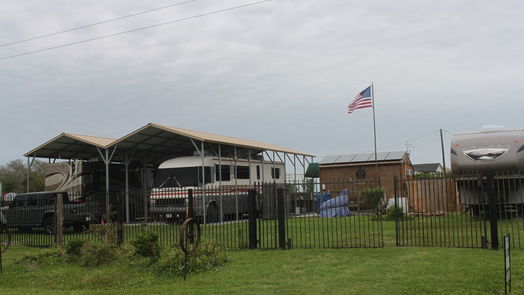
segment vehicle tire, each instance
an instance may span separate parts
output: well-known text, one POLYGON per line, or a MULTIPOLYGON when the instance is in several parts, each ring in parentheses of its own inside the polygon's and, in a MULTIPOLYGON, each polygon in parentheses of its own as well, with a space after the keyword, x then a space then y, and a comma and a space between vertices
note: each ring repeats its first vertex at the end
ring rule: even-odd
POLYGON ((75 224, 73 227, 74 231, 77 233, 81 233, 87 230, 88 228, 89 230, 89 225, 87 224, 75 224))
POLYGON ((206 212, 206 223, 215 223, 219 221, 219 214, 218 207, 216 206, 217 205, 213 203, 209 205, 208 206, 206 212))
POLYGON ((47 233, 51 235, 55 233, 55 223, 54 216, 50 215, 52 216, 48 216, 44 217, 42 224, 43 227, 46 232, 47 233))
POLYGON ((0 252, 4 253, 10 245, 11 242, 11 238, 10 233, 7 228, 6 228, 1 225, 0 226, 0 252))

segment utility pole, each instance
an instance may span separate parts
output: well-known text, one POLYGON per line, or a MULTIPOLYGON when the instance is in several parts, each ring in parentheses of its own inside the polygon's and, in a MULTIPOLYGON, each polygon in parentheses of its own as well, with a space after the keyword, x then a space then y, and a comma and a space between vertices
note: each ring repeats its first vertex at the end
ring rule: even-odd
POLYGON ((443 165, 444 175, 447 171, 446 170, 445 153, 444 151, 443 134, 442 129, 440 129, 441 148, 442 157, 442 161, 443 165))

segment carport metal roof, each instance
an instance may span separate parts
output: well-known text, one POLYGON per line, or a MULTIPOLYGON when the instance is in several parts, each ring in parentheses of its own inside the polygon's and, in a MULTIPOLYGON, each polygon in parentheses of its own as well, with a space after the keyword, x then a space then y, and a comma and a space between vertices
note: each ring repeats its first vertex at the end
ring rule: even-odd
POLYGON ((312 157, 313 155, 275 145, 198 131, 157 124, 150 123, 118 139, 74 134, 70 133, 63 133, 23 155, 28 157, 72 159, 91 159, 100 155, 98 149, 116 149, 120 151, 127 151, 138 154, 146 154, 150 157, 159 158, 193 155, 196 150, 195 141, 206 143, 206 150, 213 150, 220 144, 223 155, 232 154, 235 148, 250 150, 252 155, 265 151, 272 151, 312 157))
POLYGON ((92 136, 69 133, 61 133, 61 134, 28 152, 23 155, 27 157, 49 158, 62 159, 82 159, 86 160, 91 158, 98 157, 99 153, 97 149, 98 148, 106 149, 104 148, 116 140, 112 138, 92 136))
POLYGON ((223 154, 232 153, 233 148, 238 147, 245 149, 249 149, 255 154, 266 150, 306 156, 312 156, 312 155, 298 151, 275 145, 249 140, 242 139, 198 131, 157 124, 149 123, 141 128, 111 143, 107 148, 117 147, 118 149, 138 152, 159 153, 166 153, 180 155, 193 155, 195 151, 194 141, 203 142, 207 144, 218 145, 222 145, 223 154))

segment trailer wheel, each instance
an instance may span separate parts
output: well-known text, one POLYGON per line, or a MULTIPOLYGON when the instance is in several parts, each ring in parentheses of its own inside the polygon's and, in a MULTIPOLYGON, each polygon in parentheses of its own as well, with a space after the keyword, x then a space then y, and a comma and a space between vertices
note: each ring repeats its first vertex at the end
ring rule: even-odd
POLYGON ((43 227, 46 232, 47 233, 51 235, 55 233, 55 226, 54 217, 53 215, 49 215, 45 217, 44 218, 42 224, 43 227))
POLYGON ((206 215, 206 223, 215 223, 219 221, 219 211, 217 206, 213 203, 212 202, 209 206, 208 204, 206 215))

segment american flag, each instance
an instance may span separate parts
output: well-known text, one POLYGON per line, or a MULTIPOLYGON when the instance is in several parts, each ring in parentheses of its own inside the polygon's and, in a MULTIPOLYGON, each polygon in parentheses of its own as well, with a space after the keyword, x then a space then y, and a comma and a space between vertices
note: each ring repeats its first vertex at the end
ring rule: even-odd
POLYGON ((358 109, 367 108, 373 107, 371 91, 371 85, 357 95, 351 104, 349 104, 348 109, 348 114, 350 114, 356 110, 358 109))

